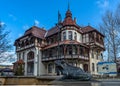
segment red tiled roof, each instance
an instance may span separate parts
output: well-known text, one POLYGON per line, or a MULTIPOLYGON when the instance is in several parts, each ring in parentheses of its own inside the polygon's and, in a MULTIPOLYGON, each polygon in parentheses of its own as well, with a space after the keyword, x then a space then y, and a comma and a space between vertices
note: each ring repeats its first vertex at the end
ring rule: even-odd
POLYGON ((76 24, 71 17, 69 17, 65 18, 65 20, 63 22, 63 26, 66 25, 76 25, 76 24))
POLYGON ((26 31, 24 35, 32 34, 34 36, 39 38, 44 39, 44 36, 46 32, 47 31, 43 29, 35 26, 32 27, 26 31))
MULTIPOLYGON (((58 33, 59 30, 57 26, 56 26, 52 28, 46 32, 46 36, 45 37, 51 36, 52 35, 56 33, 58 33)), ((77 27, 79 32, 82 33, 83 33, 80 26, 76 24, 75 25, 71 25, 77 27)), ((63 28, 64 26, 62 22, 63 28)), ((68 25, 70 25, 69 23, 68 25)))
POLYGON ((92 32, 90 31, 95 31, 102 35, 104 38, 104 35, 97 30, 91 26, 88 26, 84 27, 81 29, 83 33, 92 32))
POLYGON ((63 22, 63 26, 66 25, 76 25, 76 23, 72 18, 72 14, 70 10, 68 9, 66 13, 66 16, 63 22))
MULTIPOLYGON (((59 42, 59 45, 66 44, 79 44, 85 47, 87 47, 87 46, 81 43, 74 40, 66 40, 59 42)), ((46 49, 53 47, 58 46, 58 42, 56 43, 54 43, 43 48, 43 50, 46 49)))

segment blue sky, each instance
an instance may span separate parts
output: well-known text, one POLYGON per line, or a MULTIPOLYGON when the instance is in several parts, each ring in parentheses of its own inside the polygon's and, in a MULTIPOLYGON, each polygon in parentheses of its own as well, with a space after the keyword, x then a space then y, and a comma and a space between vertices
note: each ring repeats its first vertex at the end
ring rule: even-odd
POLYGON ((101 21, 101 16, 104 14, 105 10, 109 9, 113 11, 115 11, 114 10, 119 2, 119 0, 0 0, 0 20, 3 22, 7 25, 6 29, 10 31, 11 31, 9 38, 11 39, 12 44, 14 43, 15 39, 19 37, 24 34, 24 31, 35 24, 33 23, 36 22, 37 24, 37 26, 47 28, 45 29, 49 29, 54 26, 57 21, 58 10, 59 10, 62 16, 62 19, 64 19, 65 14, 68 7, 68 1, 70 4, 70 9, 72 13, 74 19, 75 16, 77 19, 77 23, 80 25, 84 26, 88 25, 88 23, 92 26, 96 28, 98 27, 98 25, 101 21))

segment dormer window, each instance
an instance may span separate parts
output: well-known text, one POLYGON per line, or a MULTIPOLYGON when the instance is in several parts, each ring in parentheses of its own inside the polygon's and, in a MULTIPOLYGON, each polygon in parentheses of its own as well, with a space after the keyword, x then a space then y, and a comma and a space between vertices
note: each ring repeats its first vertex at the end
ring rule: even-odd
POLYGON ((66 32, 63 32, 63 40, 66 40, 66 32))
POLYGON ((69 31, 68 34, 69 40, 72 40, 72 31, 69 31))

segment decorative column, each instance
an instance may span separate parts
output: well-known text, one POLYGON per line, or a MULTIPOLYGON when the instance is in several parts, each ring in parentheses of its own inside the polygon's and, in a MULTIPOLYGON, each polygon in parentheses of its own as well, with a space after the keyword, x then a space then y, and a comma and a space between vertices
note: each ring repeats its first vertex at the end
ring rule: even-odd
POLYGON ((34 58, 34 75, 37 76, 37 71, 38 67, 37 69, 38 65, 38 48, 35 48, 34 53, 35 53, 34 58))
POLYGON ((24 69, 24 75, 27 76, 27 53, 29 52, 25 52, 25 56, 24 60, 25 64, 24 69))
POLYGON ((45 68, 45 64, 42 63, 42 53, 39 49, 38 52, 39 53, 38 56, 39 59, 38 62, 39 67, 38 65, 39 69, 38 67, 39 71, 39 76, 45 74, 46 74, 46 70, 48 69, 45 68))

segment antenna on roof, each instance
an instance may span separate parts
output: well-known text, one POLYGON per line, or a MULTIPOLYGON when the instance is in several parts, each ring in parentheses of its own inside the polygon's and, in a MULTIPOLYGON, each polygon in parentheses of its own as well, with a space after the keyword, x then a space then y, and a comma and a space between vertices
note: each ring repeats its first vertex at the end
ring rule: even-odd
POLYGON ((62 21, 62 18, 60 13, 58 9, 58 23, 59 25, 62 21))

